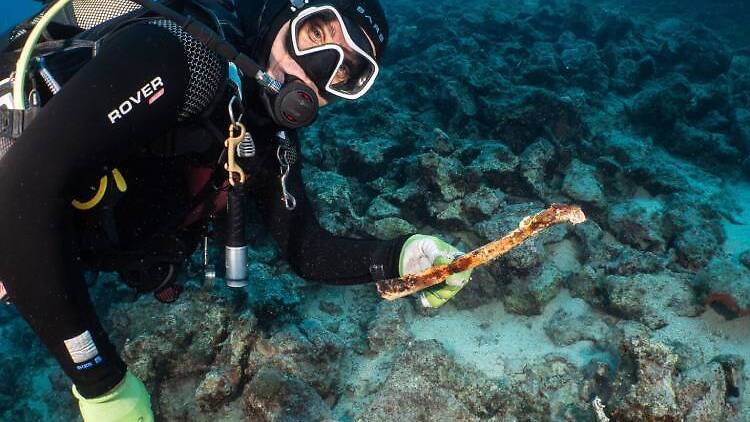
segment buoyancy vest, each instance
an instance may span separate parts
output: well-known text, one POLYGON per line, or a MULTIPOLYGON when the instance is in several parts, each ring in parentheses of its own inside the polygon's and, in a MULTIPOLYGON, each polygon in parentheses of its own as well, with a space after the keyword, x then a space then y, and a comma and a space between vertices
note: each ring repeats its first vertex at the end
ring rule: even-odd
MULTIPOLYGON (((189 190, 192 196, 191 210, 178 225, 177 233, 158 233, 144 244, 126 251, 119 248, 114 220, 113 207, 128 187, 123 175, 116 171, 101 176, 90 190, 91 181, 82 184, 82 191, 96 192, 89 198, 81 198, 72 204, 80 213, 84 231, 81 237, 82 249, 97 252, 87 257, 89 266, 100 270, 137 271, 166 262, 178 264, 185 260, 193 250, 196 239, 196 229, 204 230, 202 222, 207 214, 224 208, 226 199, 218 182, 216 159, 203 159, 188 168, 189 190)), ((38 44, 34 69, 30 74, 29 95, 36 95, 38 103, 41 107, 72 78, 75 73, 97 54, 100 43, 110 34, 131 23, 158 17, 148 10, 139 9, 107 21, 87 30, 78 29, 70 12, 60 14, 48 28, 42 41, 38 44)), ((221 145, 224 139, 222 133, 210 119, 213 105, 201 115, 175 129, 176 133, 155 141, 152 149, 145 153, 166 158, 212 149, 199 143, 221 145), (188 139, 195 142, 169 143, 175 138, 188 139)), ((174 0, 163 2, 185 15, 190 15, 206 24, 228 41, 241 43, 242 34, 236 16, 228 2, 220 0, 174 0)), ((0 106, 11 103, 10 94, 11 73, 18 56, 18 49, 22 46, 36 18, 31 18, 0 37, 0 106)), ((0 159, 15 141, 12 133, 0 137, 0 159)), ((214 99, 214 106, 242 87, 229 85, 214 99)))

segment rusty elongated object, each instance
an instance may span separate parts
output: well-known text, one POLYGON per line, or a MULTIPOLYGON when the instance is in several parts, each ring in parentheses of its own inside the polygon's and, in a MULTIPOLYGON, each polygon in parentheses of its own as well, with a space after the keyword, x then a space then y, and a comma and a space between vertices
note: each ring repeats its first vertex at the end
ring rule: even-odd
POLYGON ((552 204, 549 208, 534 215, 524 218, 516 229, 499 239, 476 249, 457 258, 447 265, 434 266, 420 273, 412 274, 397 278, 382 280, 377 283, 378 293, 387 300, 392 300, 409 295, 442 282, 450 275, 475 268, 501 256, 522 243, 527 239, 536 235, 542 231, 555 225, 566 223, 575 224, 583 223, 587 218, 579 206, 559 204, 552 204))

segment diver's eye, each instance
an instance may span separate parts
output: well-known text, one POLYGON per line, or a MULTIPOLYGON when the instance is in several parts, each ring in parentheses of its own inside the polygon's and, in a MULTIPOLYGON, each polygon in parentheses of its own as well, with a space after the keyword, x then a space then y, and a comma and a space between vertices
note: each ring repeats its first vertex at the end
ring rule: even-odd
POLYGON ((309 33, 310 40, 315 43, 318 44, 322 43, 324 40, 324 34, 320 27, 316 25, 317 26, 311 26, 309 33))
POLYGON ((332 81, 332 84, 338 84, 347 81, 350 77, 350 72, 349 68, 346 64, 342 64, 338 69, 332 81))

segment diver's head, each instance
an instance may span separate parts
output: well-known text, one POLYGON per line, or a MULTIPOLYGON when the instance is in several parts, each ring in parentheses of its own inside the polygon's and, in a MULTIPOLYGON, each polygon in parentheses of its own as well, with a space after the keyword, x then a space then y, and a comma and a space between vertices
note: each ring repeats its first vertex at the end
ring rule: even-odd
POLYGON ((238 12, 253 58, 266 68, 271 76, 282 82, 295 78, 311 88, 321 106, 337 99, 353 100, 361 97, 370 89, 379 73, 378 64, 382 59, 388 40, 388 26, 382 8, 377 0, 239 0, 237 4, 238 12))

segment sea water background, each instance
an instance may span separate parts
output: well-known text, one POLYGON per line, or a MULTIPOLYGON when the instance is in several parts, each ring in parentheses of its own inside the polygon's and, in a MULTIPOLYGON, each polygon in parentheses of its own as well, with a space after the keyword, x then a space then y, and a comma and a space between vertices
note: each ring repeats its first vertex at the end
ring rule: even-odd
POLYGON ((4 31, 13 25, 30 16, 41 7, 40 3, 28 0, 3 0, 0 4, 0 10, 2 11, 0 14, 0 31, 4 31))
MULTIPOLYGON (((720 292, 744 306, 750 305, 750 161, 750 42, 748 1, 667 0, 587 1, 588 8, 552 1, 384 1, 395 33, 382 78, 370 96, 356 106, 337 104, 304 136, 305 179, 322 224, 335 234, 387 238, 409 231, 436 234, 468 250, 510 229, 524 216, 553 201, 582 203, 593 221, 575 230, 556 230, 485 270, 477 271, 471 284, 446 307, 428 313, 408 301, 380 302, 370 286, 333 288, 305 282, 292 274, 257 224, 253 223, 252 284, 241 293, 187 279, 187 291, 177 304, 164 307, 146 295, 137 299, 111 275, 104 275, 92 290, 101 314, 129 365, 149 386, 157 413, 163 420, 504 420, 596 420, 591 401, 598 395, 614 420, 688 419, 718 421, 749 421, 750 316, 727 320, 704 301, 720 292)), ((0 310, 0 372, 0 420, 74 420, 76 413, 68 382, 10 306, 0 310)), ((0 29, 29 14, 37 2, 1 0, 0 29)))

